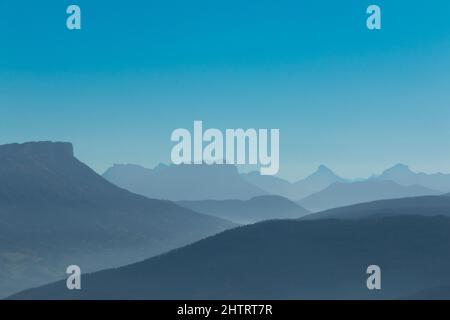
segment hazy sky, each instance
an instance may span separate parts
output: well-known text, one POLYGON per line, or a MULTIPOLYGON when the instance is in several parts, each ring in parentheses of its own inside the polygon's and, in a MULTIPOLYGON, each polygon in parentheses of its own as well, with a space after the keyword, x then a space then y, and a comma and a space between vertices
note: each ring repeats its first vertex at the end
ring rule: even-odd
POLYGON ((292 179, 304 176, 323 163, 345 177, 364 177, 400 162, 408 164, 414 169, 427 172, 450 171, 450 0, 423 1, 413 0, 272 1, 200 0, 161 1, 42 0, 38 1, 0 0, 0 143, 48 140, 73 141, 77 157, 101 173, 113 163, 135 163, 150 167, 160 162, 170 162, 171 130, 182 127, 191 128, 194 120, 203 120, 205 127, 226 128, 280 128, 280 175, 292 179), (74 2, 82 9, 82 31, 66 30, 66 7, 74 2), (366 30, 366 7, 373 3, 382 7, 382 31, 366 30))

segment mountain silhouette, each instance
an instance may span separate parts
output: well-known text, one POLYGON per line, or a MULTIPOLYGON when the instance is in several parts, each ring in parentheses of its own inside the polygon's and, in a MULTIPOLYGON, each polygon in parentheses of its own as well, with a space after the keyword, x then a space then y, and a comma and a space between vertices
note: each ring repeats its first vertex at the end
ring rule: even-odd
POLYGON ((254 171, 247 173, 242 173, 240 176, 250 183, 254 185, 263 190, 269 194, 282 196, 291 200, 297 200, 300 198, 304 191, 295 189, 293 183, 292 183, 276 176, 262 175, 258 171, 254 171))
POLYGON ((299 218, 309 213, 309 212, 294 202, 280 196, 260 196, 247 200, 215 200, 193 201, 181 201, 177 203, 180 205, 198 212, 203 213, 222 218, 234 222, 242 224, 253 223, 264 220, 275 219, 299 218))
POLYGON ((295 201, 302 198, 324 189, 334 183, 340 182, 343 183, 348 181, 338 176, 330 169, 324 165, 320 165, 315 172, 305 178, 293 183, 291 183, 278 177, 272 176, 261 176, 258 172, 253 172, 246 174, 241 174, 245 179, 270 194, 279 195, 295 201))
POLYGON ((347 180, 342 178, 337 175, 330 169, 324 165, 320 165, 316 171, 302 180, 298 181, 293 185, 298 186, 302 186, 310 190, 314 191, 318 191, 323 189, 329 186, 330 184, 339 182, 342 183, 346 182, 347 180))
POLYGON ((310 221, 296 220, 277 220, 258 223, 230 230, 169 253, 118 269, 111 269, 83 276, 83 290, 68 291, 65 286, 65 281, 56 282, 39 288, 28 290, 11 297, 11 299, 390 299, 406 296, 423 289, 450 282, 450 218, 441 216, 432 217, 418 216, 394 216, 389 217, 354 220, 323 219, 310 221), (382 290, 369 291, 366 286, 367 267, 374 264, 380 266, 382 274, 382 290))
POLYGON ((414 185, 421 185, 428 188, 445 192, 450 192, 450 174, 437 173, 433 174, 417 173, 413 172, 409 167, 403 164, 398 164, 384 171, 381 175, 373 178, 379 180, 388 180, 393 181, 401 185, 407 186, 414 185))
POLYGON ((409 168, 409 166, 402 164, 396 164, 396 165, 392 167, 385 170, 380 177, 381 178, 385 180, 389 180, 396 181, 403 179, 407 180, 413 178, 417 175, 409 168))
POLYGON ((313 194, 299 201, 300 205, 311 211, 317 212, 333 208, 345 206, 377 200, 410 197, 426 195, 437 195, 442 193, 425 187, 417 185, 411 186, 403 186, 391 181, 368 180, 359 182, 347 183, 335 183, 323 190, 313 194))
POLYGON ((131 193, 108 182, 74 157, 72 145, 68 143, 34 142, 22 144, 12 144, 0 146, 0 295, 6 295, 22 289, 55 280, 65 275, 66 266, 76 264, 86 271, 90 271, 127 264, 192 242, 234 226, 231 222, 197 213, 167 201, 153 200, 131 193))
POLYGON ((437 215, 450 216, 450 197, 446 196, 423 196, 419 197, 405 198, 385 200, 381 200, 332 209, 321 212, 311 214, 304 217, 301 219, 357 219, 366 218, 370 216, 377 216, 379 217, 397 215, 410 215, 435 216, 437 215))
POLYGON ((324 189, 334 183, 346 183, 347 180, 338 176, 330 169, 324 165, 320 165, 315 172, 311 174, 305 178, 294 183, 293 185, 296 195, 295 202, 302 198, 324 189))
POLYGON ((149 169, 134 165, 115 165, 107 170, 103 175, 104 178, 113 183, 132 192, 152 198, 177 201, 186 200, 221 200, 234 199, 247 200, 253 197, 266 194, 268 193, 243 179, 239 174, 237 168, 233 165, 204 165, 161 165, 154 169, 149 169))

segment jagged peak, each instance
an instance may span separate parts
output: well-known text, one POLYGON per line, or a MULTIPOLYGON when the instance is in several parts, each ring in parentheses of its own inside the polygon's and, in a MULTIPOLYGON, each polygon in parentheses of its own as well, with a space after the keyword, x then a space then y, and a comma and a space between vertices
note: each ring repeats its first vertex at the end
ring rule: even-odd
POLYGON ((325 165, 321 164, 317 169, 316 172, 326 172, 335 174, 334 173, 330 168, 329 168, 325 165))
POLYGON ((412 170, 407 165, 400 163, 399 163, 387 169, 383 172, 383 174, 393 172, 407 172, 412 173, 412 170))

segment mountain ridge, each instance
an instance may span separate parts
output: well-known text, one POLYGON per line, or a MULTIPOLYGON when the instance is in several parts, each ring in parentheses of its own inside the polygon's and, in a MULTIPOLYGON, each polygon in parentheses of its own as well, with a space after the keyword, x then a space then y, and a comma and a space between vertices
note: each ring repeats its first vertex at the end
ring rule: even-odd
MULTIPOLYGON (((264 195, 278 195, 297 202, 316 193, 324 190, 335 183, 347 183, 387 181, 392 181, 404 187, 419 186, 429 189, 425 194, 429 195, 430 191, 444 193, 450 191, 450 174, 438 173, 433 174, 417 173, 411 170, 407 165, 397 164, 385 170, 379 175, 374 175, 366 179, 346 179, 339 176, 328 167, 322 164, 315 171, 304 178, 294 182, 290 182, 277 176, 264 176, 256 171, 238 174, 240 178, 257 189, 250 188, 250 192, 244 192, 242 196, 234 192, 233 187, 228 188, 221 196, 216 193, 211 196, 210 192, 201 191, 197 196, 186 196, 182 200, 179 195, 187 192, 188 186, 176 191, 176 196, 171 194, 167 187, 164 193, 153 190, 148 191, 141 181, 146 180, 166 183, 164 179, 154 173, 160 173, 169 168, 175 169, 173 165, 160 164, 152 170, 141 166, 131 164, 121 165, 115 164, 102 174, 105 178, 119 186, 149 197, 179 201, 188 200, 225 200, 234 199, 247 200, 255 196, 264 195), (116 170, 126 169, 127 174, 119 174, 116 178, 110 172, 116 170), (233 190, 230 194, 229 190, 233 190)), ((196 181, 195 185, 200 183, 205 185, 207 181, 221 181, 214 176, 207 178, 208 174, 205 170, 205 176, 197 181, 194 177, 185 178, 182 184, 189 185, 189 181, 196 181)), ((236 177, 238 171, 234 167, 230 175, 236 177)), ((180 183, 175 179, 170 177, 172 183, 176 185, 180 183)))
POLYGON ((233 199, 246 200, 258 195, 266 195, 267 193, 258 187, 249 183, 239 175, 237 168, 233 165, 179 165, 159 166, 154 169, 149 169, 134 165, 119 165, 117 164, 104 172, 103 177, 112 183, 135 193, 143 195, 151 198, 164 199, 175 201, 192 200, 222 200, 233 199))
POLYGON ((383 171, 381 175, 373 177, 372 179, 381 180, 390 180, 395 182, 401 185, 407 186, 414 185, 420 185, 432 189, 438 190, 442 192, 442 193, 450 191, 450 174, 440 173, 442 172, 428 174, 421 172, 415 172, 411 170, 409 166, 399 163, 390 168, 383 171))
POLYGON ((435 196, 425 196, 395 199, 379 200, 347 206, 329 209, 324 211, 311 214, 301 218, 305 220, 312 219, 359 219, 366 218, 370 216, 377 216, 379 217, 395 215, 401 215, 446 216, 450 216, 450 197, 446 196, 439 195, 435 196))
POLYGON ((365 180, 365 181, 341 183, 334 183, 323 190, 313 194, 297 202, 299 204, 309 210, 314 212, 318 212, 334 208, 347 206, 358 203, 362 203, 380 200, 418 196, 433 195, 439 195, 442 193, 419 185, 409 186, 404 186, 400 185, 395 182, 386 180, 365 180))
POLYGON ((196 212, 200 212, 222 218, 240 224, 255 223, 263 220, 280 219, 299 218, 309 213, 309 212, 294 202, 284 197, 273 195, 261 196, 254 197, 248 200, 214 200, 192 201, 179 201, 177 204, 191 209, 196 212))
POLYGON ((84 290, 68 291, 64 281, 25 291, 9 299, 191 299, 392 299, 410 294, 427 287, 432 287, 449 279, 450 257, 447 253, 450 249, 450 218, 441 216, 429 217, 411 215, 355 220, 328 219, 311 221, 293 220, 267 221, 229 230, 182 248, 151 259, 117 269, 106 270, 83 276, 84 290), (383 290, 371 291, 366 288, 366 268, 374 263, 381 266, 383 274, 383 290))
POLYGON ((22 144, 0 145, 0 234, 3 240, 0 244, 0 284, 0 296, 35 285, 54 280, 64 275, 66 266, 76 262, 86 271, 127 264, 186 244, 235 226, 232 222, 194 212, 168 201, 156 200, 137 195, 111 184, 73 156, 73 147, 70 143, 33 142, 22 144))

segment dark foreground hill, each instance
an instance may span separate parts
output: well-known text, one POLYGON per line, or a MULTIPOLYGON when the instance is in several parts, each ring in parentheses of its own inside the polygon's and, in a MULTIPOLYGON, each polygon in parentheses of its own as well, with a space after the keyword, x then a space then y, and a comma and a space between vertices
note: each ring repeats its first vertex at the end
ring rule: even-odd
POLYGON ((442 192, 429 189, 420 185, 404 186, 398 184, 392 181, 374 180, 369 180, 360 182, 344 183, 335 183, 326 188, 303 199, 297 202, 302 206, 313 212, 317 212, 339 207, 348 206, 353 204, 362 203, 379 200, 420 196, 438 195, 442 194, 442 192))
POLYGON ((2 145, 0 151, 0 296, 59 279, 65 275, 66 267, 70 264, 76 264, 86 271, 97 270, 131 263, 198 240, 234 226, 223 220, 197 213, 167 201, 152 200, 121 189, 108 182, 74 157, 71 143, 38 142, 33 143, 2 145))
POLYGON ((292 220, 269 221, 237 228, 203 240, 191 245, 151 259, 124 267, 86 275, 82 279, 82 291, 68 291, 63 281, 23 292, 11 298, 18 299, 370 299, 403 297, 423 289, 450 282, 450 217, 395 216, 357 220, 316 220, 312 221, 292 220), (381 266, 382 291, 369 291, 366 286, 366 267, 374 264, 381 266))
POLYGON ((216 200, 194 201, 181 201, 177 203, 180 205, 198 212, 207 214, 242 224, 253 223, 264 220, 275 219, 280 219, 299 218, 309 213, 309 212, 294 202, 280 196, 261 196, 246 200, 216 200))
POLYGON ((311 214, 304 217, 301 219, 323 219, 327 218, 350 219, 358 219, 365 218, 369 216, 414 215, 432 216, 439 215, 450 216, 450 197, 446 195, 442 196, 426 196, 375 201, 337 208, 311 214))
POLYGON ((435 287, 431 288, 422 290, 409 296, 403 297, 403 299, 414 300, 450 300, 450 285, 442 285, 435 287))

